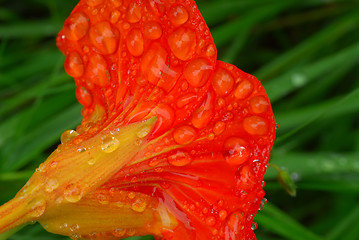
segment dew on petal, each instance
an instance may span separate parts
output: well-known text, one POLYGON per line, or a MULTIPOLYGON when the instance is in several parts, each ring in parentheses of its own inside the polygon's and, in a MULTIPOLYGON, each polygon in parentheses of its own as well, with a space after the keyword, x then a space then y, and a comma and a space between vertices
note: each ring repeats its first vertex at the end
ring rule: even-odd
POLYGON ((207 225, 210 226, 214 226, 216 222, 216 220, 214 216, 210 216, 205 219, 207 225))
POLYGON ((117 10, 116 10, 112 12, 111 11, 110 21, 113 25, 114 24, 118 22, 121 16, 121 12, 117 10))
POLYGON ((63 28, 64 34, 66 38, 70 40, 77 41, 81 39, 87 34, 89 27, 89 19, 85 14, 81 12, 77 12, 70 15, 70 16, 66 21, 63 28))
POLYGON ((49 193, 53 192, 55 190, 59 187, 59 185, 58 181, 54 178, 49 178, 51 179, 48 179, 45 185, 45 191, 49 193))
POLYGON ((225 158, 228 164, 233 165, 238 165, 242 164, 247 161, 250 157, 251 153, 248 149, 248 147, 246 141, 240 138, 236 137, 231 137, 226 140, 224 144, 224 149, 228 152, 225 154, 225 158))
POLYGON ((72 51, 72 52, 68 54, 65 60, 64 67, 68 75, 75 78, 81 77, 84 73, 84 66, 83 61, 81 57, 76 51, 72 51))
POLYGON ((152 21, 148 22, 147 22, 144 27, 144 31, 143 32, 145 37, 152 40, 159 39, 161 37, 162 33, 162 28, 160 24, 156 22, 152 21))
POLYGON ((197 99, 197 95, 192 93, 190 93, 185 95, 184 95, 177 100, 176 104, 178 108, 182 108, 188 104, 193 102, 197 99))
POLYGON ((129 51, 133 56, 139 56, 143 53, 144 47, 143 35, 142 34, 140 30, 135 28, 130 31, 126 39, 126 44, 129 51))
POLYGON ((118 42, 117 38, 109 22, 100 22, 91 27, 89 33, 90 39, 92 44, 103 54, 111 54, 115 52, 117 48, 118 42))
POLYGON ((196 130, 190 126, 184 125, 186 126, 181 126, 177 128, 173 131, 173 136, 176 143, 180 145, 187 144, 191 143, 195 139, 196 135, 196 130))
POLYGON ((181 25, 187 22, 189 17, 189 15, 187 11, 184 6, 177 4, 179 5, 176 5, 172 6, 169 12, 169 18, 171 22, 175 25, 181 25))
POLYGON ((264 118, 257 116, 249 116, 251 117, 246 117, 243 121, 243 126, 246 132, 247 132, 252 135, 263 135, 267 133, 268 131, 268 126, 267 122, 264 118))
POLYGON ((213 130, 214 134, 219 135, 225 130, 226 125, 227 124, 221 121, 217 121, 219 122, 216 122, 213 128, 213 130))
POLYGON ((101 87, 104 87, 108 85, 110 81, 109 74, 108 65, 104 57, 99 54, 93 54, 95 55, 91 55, 89 59, 89 63, 87 67, 87 74, 88 74, 91 81, 93 83, 101 87))
POLYGON ((213 68, 209 63, 207 59, 203 58, 199 58, 192 60, 186 67, 184 71, 184 76, 190 85, 194 87, 201 87, 206 84, 212 72, 213 68))
POLYGON ((260 113, 264 113, 268 108, 269 104, 265 97, 263 96, 257 96, 250 99, 250 104, 251 110, 255 113, 259 114, 260 113))
POLYGON ((75 95, 76 93, 76 98, 78 99, 79 103, 86 107, 88 107, 92 104, 93 98, 92 100, 92 95, 83 87, 77 87, 76 90, 75 95))
POLYGON ((120 143, 118 139, 112 136, 106 136, 102 141, 102 143, 101 148, 103 152, 107 153, 111 153, 115 151, 120 145, 120 143))
POLYGON ((29 215, 34 218, 37 218, 43 215, 46 209, 46 200, 42 198, 35 198, 28 203, 28 207, 30 208, 30 212, 29 215))
POLYGON ((102 3, 104 0, 88 0, 86 1, 87 5, 92 6, 96 6, 102 3))
POLYGON ((250 95, 252 93, 253 89, 253 85, 250 81, 246 80, 245 80, 241 82, 237 85, 237 86, 234 91, 234 96, 238 99, 244 99, 250 95))
POLYGON ((147 206, 147 202, 144 200, 140 198, 138 198, 132 203, 131 208, 131 209, 137 212, 141 212, 145 211, 145 210, 147 206))
POLYGON ((188 153, 181 151, 177 151, 177 152, 168 157, 168 163, 174 166, 185 166, 191 163, 192 162, 192 158, 188 153))
POLYGON ((219 217, 221 221, 225 220, 227 216, 228 215, 226 210, 221 210, 219 213, 219 217))
POLYGON ((67 186, 64 191, 64 198, 69 202, 73 203, 77 202, 82 199, 83 194, 82 189, 78 186, 75 184, 71 184, 67 186))
POLYGON ((220 68, 216 70, 214 75, 212 79, 212 84, 213 88, 218 95, 220 96, 224 96, 228 94, 232 91, 234 83, 234 81, 233 77, 229 71, 223 68, 220 68))
POLYGON ((60 139, 61 139, 61 143, 66 143, 70 141, 79 135, 75 130, 67 130, 63 132, 60 139))
POLYGON ((119 228, 115 230, 111 233, 116 237, 123 237, 126 233, 127 230, 122 228, 119 228))
POLYGON ((196 43, 196 33, 192 30, 188 28, 181 27, 169 35, 168 39, 168 43, 171 50, 175 56, 181 60, 186 60, 190 59, 193 55, 195 51, 196 43))
POLYGON ((142 139, 143 138, 147 136, 151 131, 152 127, 148 125, 146 125, 144 126, 138 130, 137 135, 137 137, 142 139))
POLYGON ((134 23, 138 22, 141 18, 141 9, 139 5, 133 1, 132 0, 127 10, 127 19, 130 23, 134 23))

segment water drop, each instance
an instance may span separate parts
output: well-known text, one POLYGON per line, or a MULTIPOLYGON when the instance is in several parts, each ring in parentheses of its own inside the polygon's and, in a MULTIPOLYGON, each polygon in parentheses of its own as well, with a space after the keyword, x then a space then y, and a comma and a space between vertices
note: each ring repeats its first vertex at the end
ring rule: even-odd
POLYGON ((254 222, 253 221, 251 228, 252 230, 256 230, 258 228, 258 224, 254 222))
POLYGON ((78 78, 82 76, 84 73, 84 66, 83 61, 79 53, 75 51, 71 51, 67 56, 65 60, 64 67, 67 74, 74 78, 78 78))
POLYGON ((188 153, 182 151, 178 151, 167 158, 169 163, 170 164, 174 166, 185 166, 192 162, 192 158, 191 157, 188 153))
POLYGON ((223 68, 218 68, 215 72, 215 73, 212 79, 212 84, 213 88, 218 95, 220 96, 224 96, 231 92, 234 84, 234 80, 233 77, 229 71, 223 68))
POLYGON ((222 221, 226 219, 227 215, 228 215, 226 210, 221 210, 219 213, 219 217, 221 221, 222 219, 222 221))
POLYGON ((217 121, 219 122, 216 122, 213 128, 213 130, 214 134, 218 135, 222 133, 225 129, 226 125, 227 124, 221 121, 217 121))
POLYGON ((243 122, 243 126, 246 132, 247 132, 252 135, 265 135, 268 131, 268 126, 267 122, 264 118, 257 116, 249 116, 251 117, 246 117, 243 122))
POLYGON ((193 55, 195 51, 196 43, 196 33, 192 30, 188 28, 185 28, 181 27, 173 32, 173 33, 169 35, 168 39, 168 43, 171 50, 175 56, 181 60, 186 60, 190 59, 193 55))
POLYGON ((97 161, 96 158, 92 157, 89 157, 88 161, 86 162, 90 165, 94 165, 96 162, 97 161))
POLYGON ((253 85, 250 81, 246 80, 240 82, 237 86, 234 91, 234 96, 238 99, 244 99, 252 93, 253 89, 253 85))
POLYGON ((268 109, 269 105, 269 104, 265 97, 263 96, 256 96, 252 98, 251 98, 249 103, 252 111, 257 114, 262 113, 263 113, 268 109))
POLYGON ((98 194, 97 197, 98 202, 103 205, 109 204, 109 201, 106 195, 102 194, 98 194))
POLYGON ((225 158, 228 164, 233 165, 238 165, 242 164, 247 161, 250 157, 251 153, 248 149, 246 141, 240 138, 236 137, 230 137, 225 141, 224 146, 224 147, 227 152, 225 155, 225 158))
POLYGON ((77 87, 75 92, 76 96, 77 100, 78 98, 79 103, 86 107, 89 107, 92 103, 92 99, 93 101, 91 94, 85 89, 87 88, 81 87, 77 87))
POLYGON ((46 203, 45 199, 41 198, 36 198, 29 202, 29 205, 28 205, 31 211, 30 213, 29 213, 31 217, 36 218, 40 217, 45 212, 46 208, 46 203))
POLYGON ((120 228, 117 229, 112 232, 112 234, 116 237, 123 237, 126 233, 126 229, 120 228))
POLYGON ((137 137, 143 139, 141 138, 145 138, 151 131, 152 127, 148 125, 144 125, 146 126, 141 127, 139 131, 137 133, 137 137))
POLYGON ((196 130, 190 126, 184 125, 186 126, 181 126, 175 129, 173 133, 173 136, 176 143, 180 145, 192 143, 191 142, 195 139, 196 135, 196 130))
POLYGON ((162 29, 160 24, 156 22, 150 21, 149 23, 148 21, 144 27, 144 36, 149 39, 154 40, 160 38, 162 34, 162 29))
POLYGON ((73 203, 77 202, 82 199, 83 194, 82 189, 76 185, 75 184, 71 184, 67 186, 64 191, 64 198, 69 202, 73 203))
POLYGON ((171 22, 175 25, 181 25, 188 21, 189 15, 187 11, 184 6, 177 4, 179 5, 176 5, 172 6, 169 12, 169 18, 171 22))
POLYGON ((207 59, 201 58, 197 58, 188 63, 184 71, 184 76, 188 82, 192 87, 201 87, 206 84, 212 72, 213 68, 210 64, 207 59))
POLYGON ((131 209, 137 212, 142 212, 146 209, 147 205, 146 201, 142 200, 144 199, 138 198, 132 203, 131 208, 131 209))
POLYGON ((143 36, 140 30, 135 28, 129 32, 129 33, 126 38, 126 44, 129 51, 132 55, 137 57, 138 56, 142 55, 144 48, 144 43, 143 36))
POLYGON ((130 23, 134 23, 138 22, 141 18, 141 9, 139 5, 133 1, 132 0, 127 10, 127 19, 130 23))
POLYGON ((102 3, 104 0, 88 0, 86 1, 87 5, 92 6, 96 6, 102 3))
POLYGON ((76 13, 71 14, 69 18, 66 21, 63 28, 64 36, 68 39, 73 41, 77 41, 84 37, 87 33, 89 28, 89 19, 84 13, 80 12, 76 12, 76 13))
POLYGON ((66 143, 72 140, 79 135, 75 130, 67 130, 63 132, 60 139, 61 139, 61 143, 66 143))
POLYGON ((210 226, 214 226, 216 222, 216 220, 214 216, 210 216, 205 219, 207 225, 210 226))
POLYGON ((115 52, 117 48, 118 42, 118 40, 109 22, 101 22, 94 25, 90 28, 89 35, 91 43, 103 54, 111 54, 115 52))
POLYGON ((112 136, 106 136, 102 141, 102 143, 101 148, 103 152, 107 153, 111 153, 115 151, 119 147, 120 143, 118 139, 112 136))
POLYGON ((57 189, 59 185, 58 181, 55 178, 51 178, 47 180, 45 187, 45 191, 49 193, 50 193, 57 189))

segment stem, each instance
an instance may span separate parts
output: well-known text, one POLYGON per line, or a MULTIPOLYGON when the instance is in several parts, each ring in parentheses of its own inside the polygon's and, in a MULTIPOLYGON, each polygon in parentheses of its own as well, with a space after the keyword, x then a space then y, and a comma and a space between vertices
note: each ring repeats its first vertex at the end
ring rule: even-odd
POLYGON ((20 225, 10 230, 0 234, 0 240, 6 240, 14 234, 26 226, 27 226, 26 222, 25 224, 20 225))

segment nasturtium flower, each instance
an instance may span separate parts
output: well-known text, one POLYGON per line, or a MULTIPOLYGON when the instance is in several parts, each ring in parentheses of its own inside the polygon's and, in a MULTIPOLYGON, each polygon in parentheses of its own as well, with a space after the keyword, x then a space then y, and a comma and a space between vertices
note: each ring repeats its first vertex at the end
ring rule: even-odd
POLYGON ((156 239, 180 239, 197 240, 220 239, 256 239, 252 229, 253 218, 261 204, 264 194, 262 181, 275 135, 274 118, 269 100, 263 87, 257 79, 234 66, 217 60, 217 51, 209 30, 193 0, 81 0, 66 21, 57 38, 57 46, 66 55, 65 71, 75 79, 77 100, 84 106, 82 110, 83 120, 76 130, 65 131, 61 137, 61 144, 36 171, 14 198, 0 208, 0 232, 4 232, 27 222, 37 221, 49 232, 70 236, 74 239, 119 239, 136 235, 154 235, 156 239))

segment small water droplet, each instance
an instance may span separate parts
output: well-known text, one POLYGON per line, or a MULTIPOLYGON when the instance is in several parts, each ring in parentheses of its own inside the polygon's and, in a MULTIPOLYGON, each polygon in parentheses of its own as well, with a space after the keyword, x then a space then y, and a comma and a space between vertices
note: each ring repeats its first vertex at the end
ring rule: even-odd
POLYGON ((258 228, 258 224, 254 222, 253 221, 251 228, 252 230, 256 230, 258 228))
POLYGON ((55 178, 51 178, 47 180, 45 187, 45 191, 49 193, 50 193, 57 189, 59 185, 58 181, 55 178))
POLYGON ((196 33, 192 30, 188 28, 181 27, 173 32, 173 33, 169 35, 168 39, 168 43, 170 48, 175 56, 181 60, 189 60, 193 55, 194 54, 196 45, 197 45, 196 40, 196 33))
POLYGON ((147 205, 146 201, 142 200, 144 199, 138 198, 132 203, 131 208, 131 209, 137 212, 142 212, 146 209, 147 205))
POLYGON ((145 137, 151 132, 152 126, 148 125, 144 125, 146 126, 141 127, 139 131, 137 133, 137 137, 142 139, 143 138, 145 137))
POLYGON ((207 225, 210 226, 214 226, 216 222, 216 220, 214 216, 210 216, 205 219, 207 220, 205 220, 207 225))
POLYGON ((89 165, 94 165, 96 162, 97 161, 96 158, 92 157, 90 157, 87 162, 89 165))
POLYGON ((112 232, 112 234, 116 237, 123 237, 126 233, 126 229, 120 228, 117 229, 112 232))
POLYGON ((101 149, 106 153, 111 153, 115 151, 119 147, 120 143, 118 139, 112 136, 108 136, 104 138, 102 142, 101 149))
POLYGON ((176 166, 185 166, 191 163, 192 162, 192 158, 191 157, 188 153, 181 151, 177 151, 176 153, 168 157, 168 161, 171 165, 176 166))
POLYGON ((71 184, 67 186, 64 191, 64 198, 69 202, 73 203, 77 202, 82 199, 83 194, 82 189, 76 185, 75 184, 71 184))
POLYGON ((61 135, 61 143, 66 143, 70 141, 79 135, 75 130, 68 130, 64 131, 61 135))
POLYGON ((106 195, 102 194, 98 194, 97 197, 98 202, 103 205, 109 204, 109 201, 106 195))
POLYGON ((46 203, 45 199, 41 198, 36 198, 31 201, 30 201, 29 205, 31 212, 29 213, 31 217, 37 218, 41 216, 45 212, 46 208, 46 203))

